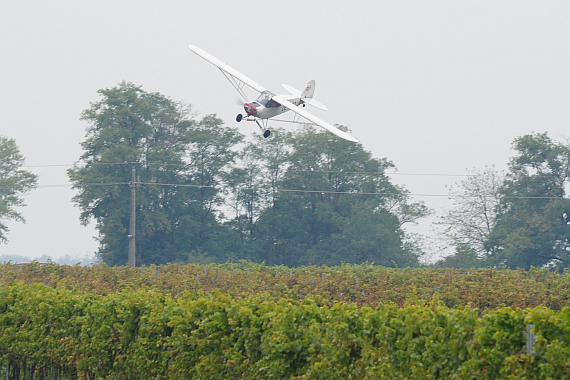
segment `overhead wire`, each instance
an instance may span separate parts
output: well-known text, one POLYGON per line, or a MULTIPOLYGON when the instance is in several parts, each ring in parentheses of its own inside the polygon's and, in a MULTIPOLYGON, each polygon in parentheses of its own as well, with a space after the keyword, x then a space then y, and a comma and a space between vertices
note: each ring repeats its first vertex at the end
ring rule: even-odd
MULTIPOLYGON (((259 187, 255 188, 247 187, 242 188, 237 188, 238 191, 269 190, 279 192, 304 193, 325 194, 329 194, 333 195, 338 194, 357 195, 361 196, 368 195, 397 196, 401 196, 404 194, 399 194, 388 192, 361 192, 345 191, 323 190, 289 189, 278 188, 270 189, 259 187)), ((169 183, 147 182, 136 182, 137 185, 158 186, 183 187, 198 188, 216 188, 216 186, 202 185, 169 183)), ((419 197, 445 197, 451 199, 459 197, 461 195, 445 194, 434 194, 412 193, 407 193, 404 195, 419 197)), ((567 199, 569 198, 546 196, 504 196, 504 198, 511 199, 548 199, 552 200, 561 199, 567 199)), ((90 183, 82 184, 78 187, 105 186, 117 186, 130 185, 130 182, 115 182, 111 183, 90 183)), ((37 188, 57 188, 72 187, 74 184, 69 183, 67 184, 58 184, 38 185, 37 188)))
MULTIPOLYGON (((411 173, 392 171, 394 172, 368 171, 354 171, 332 170, 304 170, 296 169, 295 171, 299 172, 326 173, 360 174, 367 175, 393 175, 416 176, 452 177, 463 177, 476 176, 478 175, 464 174, 434 173, 411 173)), ((26 165, 20 166, 24 168, 59 167, 63 167, 84 166, 88 164, 84 163, 75 163, 73 164, 52 164, 30 165, 26 165)), ((89 163, 89 165, 111 165, 109 166, 118 165, 131 165, 136 162, 98 162, 96 163, 89 163)), ((167 163, 149 162, 143 164, 150 166, 179 166, 179 163, 167 163)), ((141 164, 137 162, 136 164, 141 164)))
MULTIPOLYGON (((395 175, 418 176, 443 177, 469 177, 478 175, 466 174, 428 173, 416 173, 386 172, 374 171, 376 172, 356 171, 320 170, 296 170, 296 171, 316 173, 334 173, 351 174, 374 175, 395 175)), ((314 193, 333 194, 372 195, 396 196, 402 194, 395 194, 387 192, 360 192, 342 191, 320 190, 292 189, 272 189, 281 192, 314 193)), ((168 186, 203 188, 215 188, 214 186, 210 186, 186 184, 143 182, 137 182, 137 184, 145 185, 168 186)), ((23 165, 24 168, 55 167, 71 167, 88 165, 85 163, 75 163, 73 164, 52 164, 30 165, 23 165)), ((408 196, 423 197, 446 197, 450 199, 459 197, 461 195, 443 194, 407 193, 408 196)), ((515 199, 565 199, 560 197, 538 196, 512 196, 504 198, 515 199)), ((130 182, 114 182, 112 183, 91 183, 83 184, 80 186, 105 186, 130 185, 130 182)), ((98 162, 96 163, 89 163, 89 165, 107 165, 111 166, 118 165, 124 165, 141 164, 137 162, 98 162)), ((72 187, 72 184, 49 184, 45 185, 38 185, 37 188, 53 188, 72 187)), ((177 163, 172 163, 148 162, 144 165, 155 166, 177 166, 181 164, 177 163)), ((241 190, 263 190, 263 188, 241 188, 241 190)))
MULTIPOLYGON (((468 174, 431 173, 409 173, 394 171, 387 172, 385 171, 355 171, 333 170, 311 170, 295 169, 295 171, 300 171, 320 173, 320 172, 333 173, 358 174, 376 174, 398 175, 421 176, 433 176, 454 177, 473 176, 468 174)), ((54 167, 74 167, 72 166, 101 165, 125 165, 140 164, 152 166, 178 166, 182 163, 147 162, 142 163, 138 162, 95 162, 93 163, 54 164, 23 165, 20 167, 25 168, 54 167)))

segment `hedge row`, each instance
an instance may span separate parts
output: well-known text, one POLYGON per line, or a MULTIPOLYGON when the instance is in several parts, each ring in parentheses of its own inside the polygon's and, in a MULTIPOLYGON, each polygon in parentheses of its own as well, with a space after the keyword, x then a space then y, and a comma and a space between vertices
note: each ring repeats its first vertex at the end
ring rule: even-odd
POLYGON ((248 298, 238 298, 215 292, 201 298, 190 292, 174 298, 149 290, 99 295, 75 292, 67 288, 17 282, 0 288, 0 356, 3 378, 132 379, 458 379, 498 379, 519 378, 570 379, 570 308, 556 311, 541 307, 526 310, 506 308, 489 311, 480 317, 478 309, 466 307, 455 309, 445 307, 436 298, 429 304, 411 300, 402 308, 392 304, 382 304, 375 308, 361 307, 348 303, 336 303, 329 307, 317 299, 306 298, 302 301, 283 299, 276 301, 262 294, 248 298), (527 323, 534 325, 535 342, 533 355, 525 352, 527 323))

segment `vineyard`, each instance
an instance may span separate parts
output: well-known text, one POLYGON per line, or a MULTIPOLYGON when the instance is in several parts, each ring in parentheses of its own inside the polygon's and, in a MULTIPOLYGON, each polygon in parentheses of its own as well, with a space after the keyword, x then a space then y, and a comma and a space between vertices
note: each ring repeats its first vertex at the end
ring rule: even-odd
POLYGON ((0 266, 0 376, 6 379, 258 379, 427 379, 570 378, 570 275, 535 269, 530 271, 486 270, 393 269, 366 265, 349 265, 337 267, 272 267, 244 262, 209 266, 183 265, 137 268, 94 266, 88 268, 37 264, 0 266), (535 343, 528 349, 527 326, 531 326, 535 343))
POLYGON ((0 265, 0 284, 9 285, 18 279, 26 284, 41 283, 53 288, 65 288, 77 292, 102 295, 128 290, 151 290, 175 298, 187 291, 204 295, 215 291, 235 297, 247 297, 253 294, 264 294, 274 300, 283 298, 301 300, 307 297, 318 299, 321 304, 330 306, 336 302, 351 302, 372 307, 389 302, 402 306, 410 298, 428 302, 435 296, 446 306, 452 308, 469 305, 482 311, 504 307, 523 308, 542 306, 555 310, 570 306, 570 273, 561 274, 543 269, 521 270, 474 269, 466 270, 422 268, 414 269, 398 269, 367 265, 346 265, 335 267, 303 267, 291 268, 243 262, 235 264, 221 264, 202 266, 172 264, 158 267, 154 266, 133 269, 126 267, 109 267, 102 265, 88 267, 29 264, 21 266, 9 264, 0 265))

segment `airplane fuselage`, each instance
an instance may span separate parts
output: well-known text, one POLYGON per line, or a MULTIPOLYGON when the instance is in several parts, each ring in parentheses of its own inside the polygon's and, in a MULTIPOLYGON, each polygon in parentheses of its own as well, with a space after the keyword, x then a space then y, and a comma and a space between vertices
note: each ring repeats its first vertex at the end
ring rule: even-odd
MULTIPOLYGON (((248 116, 253 116, 262 119, 269 119, 281 114, 289 110, 288 108, 271 99, 275 95, 268 91, 263 91, 256 101, 249 102, 244 105, 244 109, 248 116)), ((301 106, 304 102, 300 97, 288 96, 285 99, 297 106, 301 106)))

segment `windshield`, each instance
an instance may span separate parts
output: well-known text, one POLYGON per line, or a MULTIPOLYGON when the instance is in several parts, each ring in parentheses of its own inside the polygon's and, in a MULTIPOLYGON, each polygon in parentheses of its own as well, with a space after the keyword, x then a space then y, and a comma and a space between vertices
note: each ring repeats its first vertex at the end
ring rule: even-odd
POLYGON ((265 91, 261 93, 257 100, 257 102, 258 102, 264 106, 267 106, 271 99, 275 94, 272 93, 268 91, 265 91))

